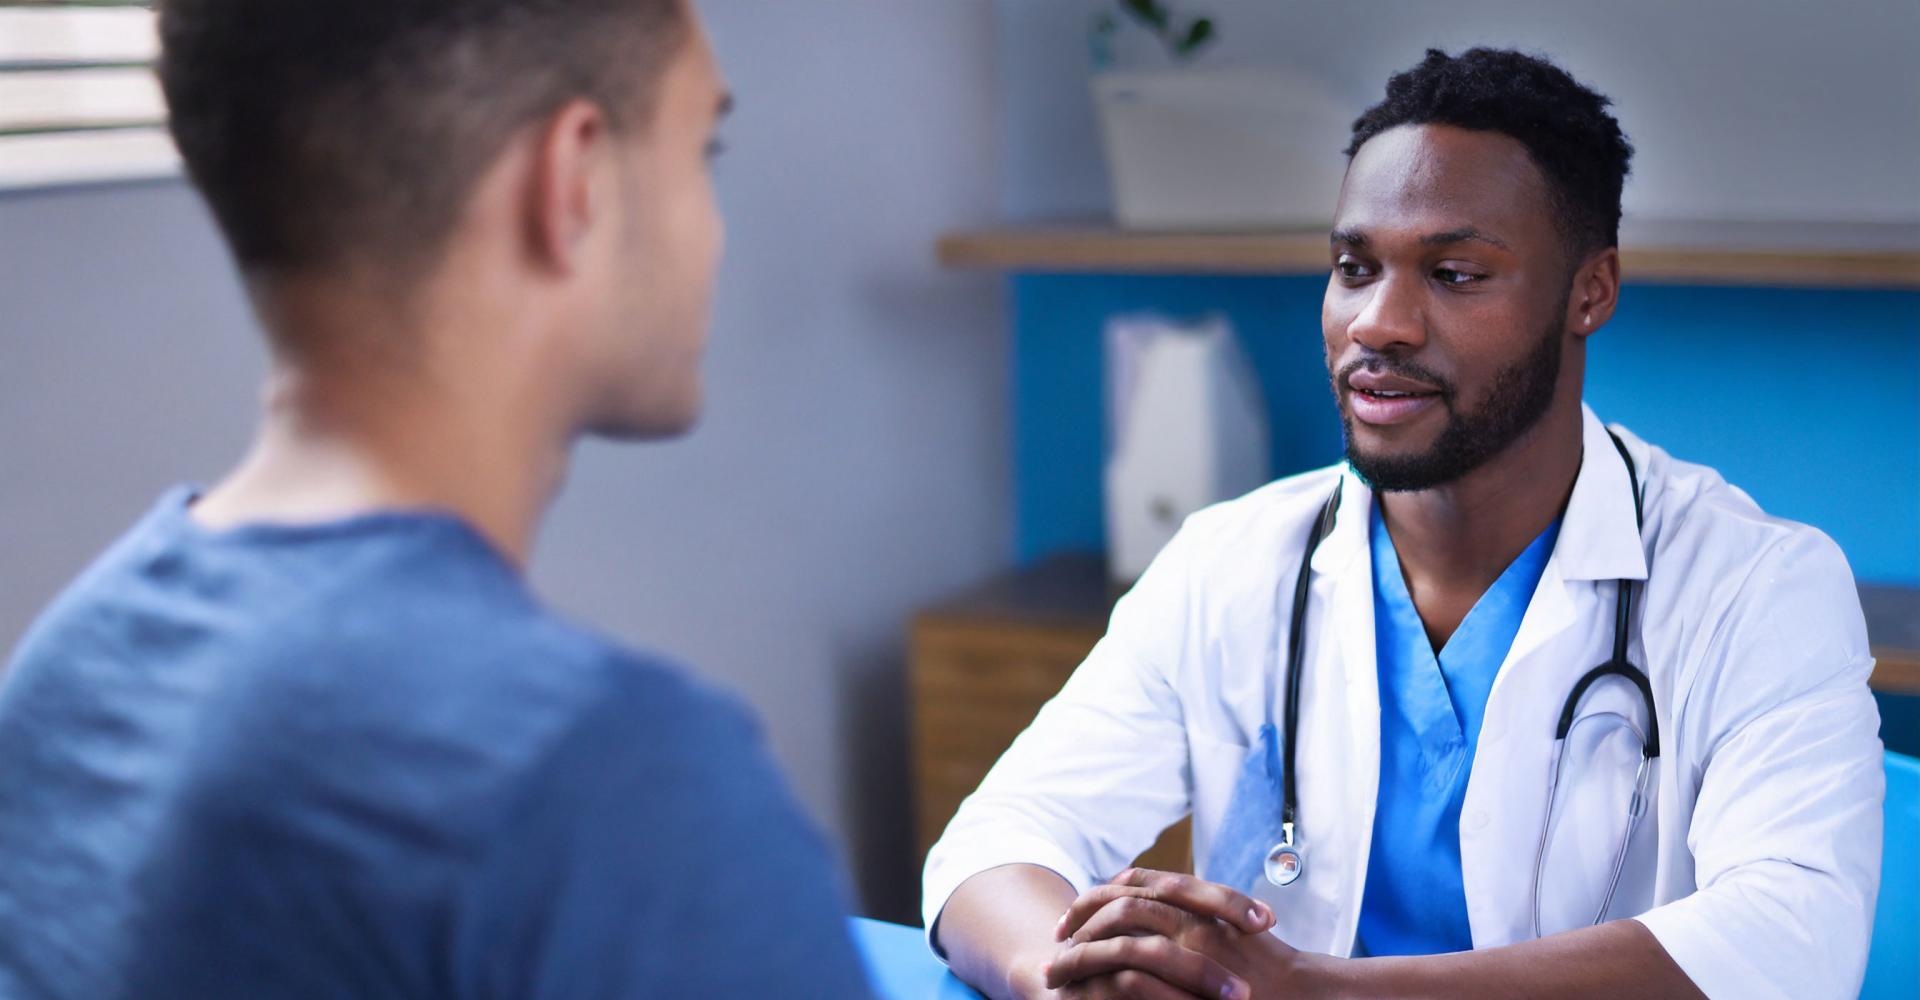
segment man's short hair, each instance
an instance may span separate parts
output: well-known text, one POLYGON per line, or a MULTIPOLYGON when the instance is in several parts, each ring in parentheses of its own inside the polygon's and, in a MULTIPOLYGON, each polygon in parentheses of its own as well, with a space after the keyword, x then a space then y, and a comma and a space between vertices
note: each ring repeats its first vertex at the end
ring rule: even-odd
POLYGON ((365 259, 400 271, 437 259, 473 185, 514 135, 576 97, 597 101, 617 131, 644 128, 651 116, 658 76, 683 45, 689 23, 685 0, 159 0, 160 80, 169 106, 172 131, 192 180, 205 196, 244 273, 250 276, 291 273, 365 259))
POLYGON ((1633 150, 1608 108, 1612 102, 1545 59, 1510 50, 1473 48, 1455 57, 1431 48, 1421 63, 1390 78, 1385 98, 1355 120, 1346 154, 1350 159, 1365 142, 1382 132, 1401 125, 1435 124, 1503 134, 1523 144, 1545 179, 1561 232, 1575 261, 1596 250, 1617 245, 1622 190, 1633 150))

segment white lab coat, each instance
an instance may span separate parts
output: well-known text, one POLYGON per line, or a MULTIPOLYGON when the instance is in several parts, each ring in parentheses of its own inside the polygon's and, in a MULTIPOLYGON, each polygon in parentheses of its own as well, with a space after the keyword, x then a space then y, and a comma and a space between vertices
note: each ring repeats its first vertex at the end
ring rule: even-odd
MULTIPOLYGON (((1853 997, 1862 981, 1880 867, 1883 777, 1877 710, 1866 683, 1873 664, 1853 578, 1840 550, 1818 530, 1769 516, 1710 469, 1678 461, 1622 430, 1645 487, 1645 545, 1637 531, 1627 471, 1600 420, 1585 411, 1583 459, 1557 543, 1490 695, 1459 823, 1462 871, 1474 947, 1489 948, 1532 938, 1533 872, 1557 715, 1574 681, 1611 655, 1616 579, 1645 580, 1628 656, 1650 674, 1663 747, 1609 918, 1637 917, 1708 997, 1853 997)), ((1368 521, 1373 493, 1342 465, 1286 479, 1194 515, 1115 610, 1107 635, 961 808, 927 859, 923 903, 929 928, 958 884, 989 867, 1022 862, 1048 867, 1082 890, 1122 869, 1169 825, 1191 811, 1199 871, 1238 771, 1266 718, 1267 672, 1283 668, 1292 586, 1311 523, 1339 475, 1347 477, 1337 525, 1314 556, 1298 750, 1299 822, 1307 870, 1292 887, 1254 886, 1279 917, 1275 932, 1297 948, 1351 955, 1368 862, 1379 772, 1380 734, 1368 521)), ((1599 843, 1618 838, 1624 816, 1574 786, 1560 797, 1574 830, 1605 830, 1588 852, 1547 873, 1546 933, 1590 922, 1613 859, 1599 843)), ((1583 708, 1646 714, 1631 686, 1613 680, 1596 687, 1583 708)), ((1615 773, 1630 777, 1634 760, 1618 740, 1594 750, 1615 773)))

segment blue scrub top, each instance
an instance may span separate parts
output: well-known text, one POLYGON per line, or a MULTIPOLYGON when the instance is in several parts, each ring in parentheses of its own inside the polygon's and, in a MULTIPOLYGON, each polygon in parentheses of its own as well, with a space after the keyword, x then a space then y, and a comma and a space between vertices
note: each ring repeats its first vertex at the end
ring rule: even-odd
POLYGON ((1370 526, 1380 706, 1381 753, 1378 798, 1359 926, 1359 953, 1374 955, 1434 954, 1472 949, 1472 940, 1462 879, 1458 824, 1490 688, 1517 633, 1558 535, 1558 519, 1530 544, 1480 598, 1437 656, 1409 593, 1392 540, 1376 505, 1370 526))

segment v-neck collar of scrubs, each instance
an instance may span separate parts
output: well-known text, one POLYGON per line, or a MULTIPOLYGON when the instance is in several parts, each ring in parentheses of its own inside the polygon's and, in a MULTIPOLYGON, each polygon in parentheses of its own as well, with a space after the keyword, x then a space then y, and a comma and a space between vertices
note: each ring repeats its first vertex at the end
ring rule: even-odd
POLYGON ((1558 519, 1535 538, 1480 597, 1440 651, 1435 652, 1411 595, 1390 534, 1376 504, 1371 518, 1370 533, 1376 597, 1377 644, 1383 682, 1390 666, 1395 672, 1394 687, 1422 698, 1421 721, 1450 730, 1452 740, 1476 741, 1493 680, 1516 636, 1558 535, 1558 519))
POLYGON ((1408 590, 1394 545, 1376 504, 1370 514, 1370 527, 1381 717, 1381 769, 1374 837, 1361 918, 1361 939, 1369 954, 1421 954, 1471 948, 1461 872, 1458 821, 1478 736, 1493 682, 1513 643, 1560 531, 1558 519, 1531 542, 1479 599, 1439 653, 1435 652, 1408 590))

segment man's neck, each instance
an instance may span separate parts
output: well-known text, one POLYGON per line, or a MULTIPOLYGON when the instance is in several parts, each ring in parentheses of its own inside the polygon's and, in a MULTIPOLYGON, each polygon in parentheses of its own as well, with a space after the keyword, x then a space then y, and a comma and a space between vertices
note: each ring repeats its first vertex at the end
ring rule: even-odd
POLYGON ((1564 512, 1582 461, 1583 414, 1577 401, 1557 407, 1512 446, 1463 478, 1433 490, 1381 494, 1382 513, 1410 592, 1436 650, 1442 647, 1475 603, 1525 549, 1564 512))
POLYGON ((258 521, 313 523, 384 510, 429 509, 453 514, 469 524, 518 567, 527 565, 540 519, 564 477, 573 434, 528 359, 483 360, 487 340, 469 328, 468 352, 433 352, 431 337, 414 341, 428 349, 376 358, 369 350, 281 359, 267 385, 264 414, 253 446, 241 464, 195 504, 192 516, 214 529, 258 521))

